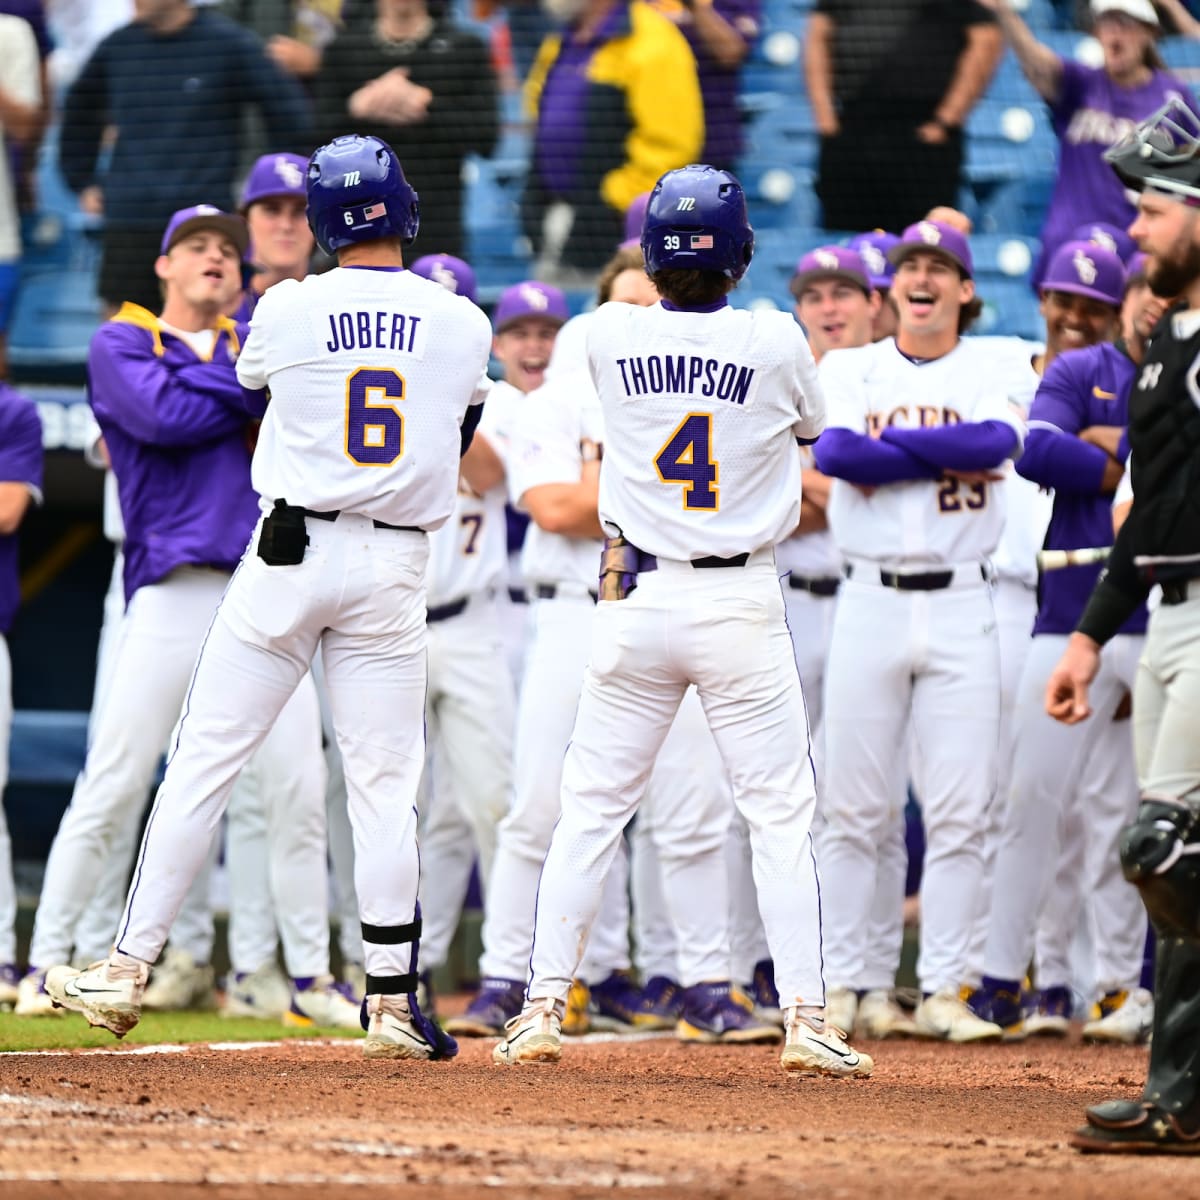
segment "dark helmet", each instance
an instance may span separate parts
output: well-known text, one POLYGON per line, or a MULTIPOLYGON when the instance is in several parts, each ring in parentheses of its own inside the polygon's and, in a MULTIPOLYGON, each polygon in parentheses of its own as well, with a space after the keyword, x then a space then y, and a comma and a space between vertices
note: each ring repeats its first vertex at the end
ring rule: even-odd
POLYGON ((642 229, 641 245, 649 273, 665 269, 715 270, 736 281, 741 278, 753 257, 754 235, 748 218, 745 193, 733 174, 702 164, 694 164, 663 174, 651 192, 642 229))
POLYGON ((1182 199, 1200 199, 1200 119, 1177 97, 1171 99, 1155 113, 1137 125, 1103 154, 1126 187, 1139 192, 1146 190, 1168 193, 1182 199))
POLYGON ((318 244, 327 254, 354 243, 397 237, 405 244, 413 242, 419 227, 418 193, 407 183, 395 152, 382 140, 373 136, 344 135, 317 149, 309 160, 307 176, 307 218, 318 244))

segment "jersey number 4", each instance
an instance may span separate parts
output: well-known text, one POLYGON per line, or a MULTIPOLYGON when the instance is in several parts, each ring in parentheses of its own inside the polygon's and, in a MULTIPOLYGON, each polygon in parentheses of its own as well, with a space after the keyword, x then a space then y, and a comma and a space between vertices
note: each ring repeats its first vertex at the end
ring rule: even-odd
POLYGON ((660 480, 665 483, 684 484, 683 509, 691 511, 717 511, 719 506, 718 464, 712 454, 712 414, 693 414, 686 416, 675 429, 654 460, 660 480))
POLYGON ((405 379, 393 369, 363 367, 356 370, 348 377, 346 386, 345 449, 348 457, 360 466, 390 466, 404 453, 404 420, 397 408, 386 401, 402 402, 405 397, 405 379))

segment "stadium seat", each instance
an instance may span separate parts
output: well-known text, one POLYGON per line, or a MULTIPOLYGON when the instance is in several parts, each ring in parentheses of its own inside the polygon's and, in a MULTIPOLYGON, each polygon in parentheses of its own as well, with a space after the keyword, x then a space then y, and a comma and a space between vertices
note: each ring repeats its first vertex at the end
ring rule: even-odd
POLYGON ((1103 61, 1103 55, 1099 42, 1089 34, 1076 30, 1050 30, 1042 33, 1040 40, 1063 59, 1078 61, 1088 66, 1099 67, 1103 61))
POLYGON ((1162 38, 1158 44, 1159 51, 1168 69, 1180 79, 1185 82, 1195 91, 1200 85, 1200 40, 1179 36, 1162 38))
POLYGON ((977 278, 996 277, 1026 280, 1040 250, 1040 245, 1037 239, 1009 233, 983 233, 972 236, 971 245, 977 278))
POLYGON ((971 332, 981 334, 1017 336, 1039 341, 1044 335, 1044 323, 1039 311, 1038 299, 1025 281, 995 276, 979 280, 978 291, 985 310, 971 332))
POLYGON ((94 276, 70 270, 51 270, 23 278, 17 297, 9 333, 8 357, 15 374, 23 379, 56 381, 81 375, 86 361, 90 338, 102 320, 100 300, 96 293, 94 276))

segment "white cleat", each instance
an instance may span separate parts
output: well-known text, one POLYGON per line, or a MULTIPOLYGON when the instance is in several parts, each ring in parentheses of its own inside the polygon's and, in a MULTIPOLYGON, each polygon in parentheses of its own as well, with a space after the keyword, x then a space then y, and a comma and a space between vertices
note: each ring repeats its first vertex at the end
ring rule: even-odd
POLYGON ((956 1043, 965 1043, 1002 1040, 1004 1032, 1000 1025, 982 1019, 974 1014, 961 998, 957 988, 946 988, 925 998, 916 1010, 914 1022, 918 1036, 956 1043))
POLYGON ((199 965, 186 951, 169 949, 154 968, 142 999, 142 1008, 163 1011, 211 1010, 216 1007, 214 991, 214 973, 211 965, 199 965))
POLYGON ((17 996, 14 1011, 15 1015, 24 1017, 35 1016, 62 1016, 64 1010, 55 1004, 45 989, 46 970, 31 970, 17 984, 17 996))
POLYGON ((395 1060, 414 1059, 427 1060, 433 1056, 434 1049, 413 1021, 406 995, 367 995, 368 1029, 363 1049, 364 1057, 395 1060))
POLYGON ((229 1018, 245 1018, 278 1020, 291 1007, 291 987, 275 963, 270 961, 252 972, 230 975, 226 985, 225 998, 220 1015, 229 1018))
POLYGON ((505 1038, 493 1048, 492 1058, 495 1063, 501 1065, 515 1065, 527 1063, 556 1063, 560 1061, 562 1048, 561 1037, 562 1005, 548 998, 528 1002, 521 1013, 507 1023, 505 1038))
MULTIPOLYGON (((1082 1036, 1085 1041, 1133 1045, 1146 1043, 1152 1031, 1154 1016, 1154 999, 1151 992, 1143 988, 1132 990, 1117 1007, 1111 1007, 1108 1012, 1085 1023, 1082 1029, 1082 1036)), ((1120 996, 1106 996, 1096 1007, 1100 1013, 1120 996)))
POLYGON ((828 1024, 844 1032, 847 1036, 854 1032, 860 998, 854 989, 846 987, 835 987, 827 990, 825 1012, 825 1019, 828 1024))
POLYGON ((785 1011, 786 1042, 781 1055, 781 1064, 786 1071, 802 1074, 823 1075, 843 1078, 868 1077, 873 1069, 873 1060, 869 1055, 855 1051, 847 1044, 839 1030, 831 1025, 827 1008, 824 1029, 818 1030, 792 1008, 785 1011))
POLYGON ((283 1024, 304 1027, 315 1026, 362 1031, 360 1016, 361 1005, 346 994, 349 988, 344 984, 338 985, 330 974, 316 978, 309 987, 303 990, 293 989, 290 1007, 283 1015, 283 1024))
POLYGON ((55 1004, 83 1015, 90 1025, 108 1029, 121 1039, 139 1022, 143 995, 149 975, 149 964, 122 954, 94 964, 83 971, 67 966, 50 967, 46 974, 45 989, 55 1004))
POLYGON ((855 1022, 856 1033, 862 1037, 881 1040, 893 1037, 908 1037, 917 1036, 917 1027, 912 1017, 899 1005, 886 989, 875 989, 867 992, 859 1002, 855 1022))

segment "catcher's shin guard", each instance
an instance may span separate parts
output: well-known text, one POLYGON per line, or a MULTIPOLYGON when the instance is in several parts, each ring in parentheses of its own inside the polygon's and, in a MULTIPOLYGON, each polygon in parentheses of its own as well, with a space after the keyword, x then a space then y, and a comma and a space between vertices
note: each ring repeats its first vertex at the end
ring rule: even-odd
MULTIPOLYGON (((458 1045, 454 1038, 444 1032, 433 1018, 421 1011, 417 998, 419 940, 422 928, 421 911, 418 902, 412 923, 395 926, 375 926, 363 922, 361 926, 364 942, 377 945, 398 945, 411 943, 410 969, 406 974, 395 976, 375 976, 367 973, 365 994, 406 995, 412 1022, 432 1048, 430 1059, 453 1058, 458 1052, 458 1045)), ((369 1028, 366 1000, 364 998, 360 1018, 364 1031, 369 1028)))
POLYGON ((1170 797, 1143 796, 1135 821, 1121 833, 1120 854, 1125 877, 1138 888, 1148 913, 1157 930, 1166 937, 1200 940, 1200 814, 1190 805, 1170 797))

